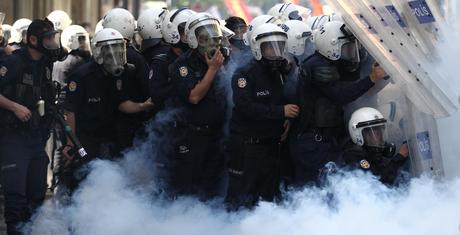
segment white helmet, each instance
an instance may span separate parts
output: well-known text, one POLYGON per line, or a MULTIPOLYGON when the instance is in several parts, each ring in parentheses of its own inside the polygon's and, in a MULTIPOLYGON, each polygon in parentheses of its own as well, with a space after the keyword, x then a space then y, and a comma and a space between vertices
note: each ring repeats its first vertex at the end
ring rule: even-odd
POLYGON ((61 32, 71 25, 72 24, 72 20, 71 19, 67 13, 61 10, 55 10, 51 12, 47 17, 52 23, 53 21, 54 29, 61 32))
POLYGON ((337 60, 341 59, 350 61, 355 62, 359 62, 359 44, 353 34, 348 30, 343 22, 335 21, 325 23, 321 28, 314 32, 314 40, 317 51, 322 55, 331 60, 337 60))
POLYGON ((21 41, 25 43, 26 43, 26 38, 27 30, 32 21, 29 19, 25 18, 21 18, 13 23, 11 33, 11 38, 10 38, 12 43, 21 43, 21 41))
POLYGON ((220 23, 218 19, 208 13, 197 13, 190 18, 187 22, 185 28, 185 35, 187 36, 187 40, 189 47, 193 49, 198 48, 199 44, 206 47, 211 45, 212 46, 220 45, 222 40, 223 36, 220 23), (200 36, 205 36, 207 41, 202 43, 207 44, 205 45, 198 41, 200 36))
POLYGON ((89 36, 88 32, 81 26, 79 25, 70 25, 69 27, 65 28, 61 35, 61 41, 62 45, 68 52, 79 49, 87 51, 90 51, 90 47, 89 36))
POLYGON ((268 12, 268 14, 273 16, 279 21, 284 22, 288 20, 301 20, 299 21, 305 20, 310 16, 311 12, 311 10, 307 8, 299 6, 295 4, 289 3, 279 3, 272 7, 268 12))
POLYGON ((166 42, 172 44, 177 44, 181 39, 179 28, 179 26, 183 24, 183 28, 185 25, 189 18, 193 16, 196 12, 187 8, 181 8, 176 10, 174 10, 167 13, 162 25, 162 34, 165 41, 166 42))
POLYGON ((251 38, 251 36, 253 32, 258 26, 268 23, 277 23, 275 18, 273 16, 269 15, 262 15, 255 17, 250 23, 246 32, 246 33, 243 34, 243 40, 246 46, 250 46, 251 38))
POLYGON ((142 12, 139 17, 137 23, 137 29, 139 33, 143 40, 154 39, 159 39, 159 40, 163 37, 161 27, 164 19, 168 12, 168 10, 163 8, 151 8, 142 12))
POLYGON ((348 128, 350 137, 354 143, 360 146, 366 145, 368 146, 379 147, 385 145, 386 133, 385 129, 387 120, 384 117, 379 111, 373 108, 368 107, 364 107, 357 110, 352 114, 350 120, 348 124, 348 128))
POLYGON ((93 57, 96 63, 102 65, 107 72, 115 76, 120 76, 124 70, 124 66, 127 62, 126 55, 126 43, 123 36, 119 32, 114 29, 108 28, 104 28, 95 34, 91 42, 91 48, 93 53, 93 57))
POLYGON ((135 23, 135 19, 131 13, 127 10, 122 8, 116 8, 112 9, 108 12, 106 14, 103 18, 103 20, 102 24, 103 28, 111 28, 116 30, 127 40, 132 40, 136 26, 135 23))
POLYGON ((337 21, 344 22, 341 16, 337 14, 333 14, 331 15, 327 15, 313 16, 308 18, 306 23, 310 26, 312 31, 314 31, 322 27, 325 23, 333 21, 337 21))
POLYGON ((286 44, 286 50, 290 53, 298 56, 304 54, 305 50, 306 50, 307 44, 312 44, 311 39, 312 33, 308 25, 302 21, 296 20, 287 20, 284 24, 280 26, 287 34, 288 38, 286 44))
POLYGON ((271 23, 267 23, 260 26, 256 28, 252 34, 251 41, 251 48, 253 56, 257 60, 261 60, 263 57, 269 60, 276 60, 284 55, 285 44, 287 39, 287 35, 280 27, 276 25, 271 23))
POLYGON ((101 30, 103 29, 102 22, 103 24, 103 19, 102 19, 100 20, 99 20, 95 27, 95 29, 94 34, 95 34, 101 30))

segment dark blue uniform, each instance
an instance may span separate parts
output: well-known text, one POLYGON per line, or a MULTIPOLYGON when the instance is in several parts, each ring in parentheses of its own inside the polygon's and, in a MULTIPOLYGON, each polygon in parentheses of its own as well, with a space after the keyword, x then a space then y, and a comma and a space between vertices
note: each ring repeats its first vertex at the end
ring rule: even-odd
POLYGON ((122 92, 124 80, 123 76, 116 78, 106 74, 100 65, 96 64, 95 60, 91 60, 78 68, 71 74, 67 88, 67 95, 63 106, 65 110, 75 113, 76 128, 75 132, 91 158, 98 157, 112 157, 115 153, 115 145, 117 141, 117 133, 115 127, 119 104, 127 99, 126 95, 122 92))
MULTIPOLYGON (((149 99, 148 80, 149 72, 149 68, 143 56, 135 49, 131 46, 127 46, 127 62, 135 66, 130 69, 131 71, 125 71, 124 76, 126 78, 123 84, 124 93, 127 99, 137 103, 142 103, 149 99), (130 72, 127 76, 126 72, 130 72)), ((115 126, 120 150, 131 147, 136 136, 140 137, 144 135, 144 124, 152 117, 153 113, 144 111, 139 113, 129 114, 118 112, 115 126)), ((129 69, 129 66, 125 69, 129 69)))
POLYGON ((167 54, 170 48, 170 46, 162 42, 161 42, 157 44, 151 47, 150 47, 143 49, 141 53, 144 58, 145 61, 150 65, 151 62, 154 57, 161 54, 167 54))
POLYGON ((5 217, 8 233, 15 234, 17 225, 28 220, 36 207, 40 205, 44 200, 47 187, 46 182, 47 173, 48 157, 44 150, 50 130, 52 117, 52 107, 55 95, 51 80, 52 62, 44 57, 38 61, 32 60, 26 48, 18 50, 0 65, 0 94, 10 100, 26 107, 31 111, 32 116, 28 122, 21 122, 12 111, 0 108, 0 147, 2 182, 5 198, 5 217), (38 101, 42 99, 45 103, 45 116, 40 116, 37 106, 38 101))
POLYGON ((340 148, 337 143, 345 136, 345 129, 342 106, 353 101, 362 95, 371 88, 374 84, 368 76, 360 80, 360 73, 359 69, 352 72, 347 70, 348 64, 344 61, 333 61, 329 60, 318 53, 315 53, 300 66, 297 97, 300 110, 300 116, 295 122, 291 130, 290 143, 290 148, 295 167, 295 180, 297 184, 302 185, 316 181, 319 171, 326 162, 335 160, 340 154, 340 148))
POLYGON ((194 50, 190 50, 182 55, 170 66, 170 74, 174 87, 174 92, 177 106, 181 111, 175 123, 175 130, 174 153, 169 160, 170 168, 170 183, 171 189, 174 194, 189 194, 196 195, 204 199, 207 199, 218 195, 224 167, 224 158, 220 147, 224 119, 226 107, 226 99, 222 92, 216 84, 219 82, 219 75, 216 76, 211 87, 203 99, 197 104, 191 104, 189 101, 189 95, 193 88, 197 85, 207 72, 208 67, 200 55, 194 50))
POLYGON ((168 98, 171 98, 173 90, 173 85, 170 78, 168 68, 178 57, 171 46, 166 53, 157 54, 151 58, 150 63, 149 86, 150 96, 152 100, 155 105, 155 109, 157 112, 161 110, 165 107, 165 103, 168 98))
POLYGON ((283 132, 285 100, 283 94, 284 75, 261 62, 253 59, 245 66, 236 71, 232 79, 232 85, 234 106, 230 126, 230 138, 229 185, 226 200, 233 209, 242 206, 253 206, 260 197, 265 200, 273 200, 278 190, 280 165, 280 139, 283 132))
POLYGON ((375 175, 379 177, 381 182, 388 185, 393 185, 395 182, 395 180, 398 176, 401 168, 407 161, 409 157, 405 157, 400 154, 399 153, 395 154, 391 152, 387 153, 383 152, 373 152, 369 150, 364 146, 362 147, 356 145, 349 140, 344 147, 344 151, 342 157, 341 162, 345 163, 349 168, 354 169, 359 169, 372 172, 375 175))

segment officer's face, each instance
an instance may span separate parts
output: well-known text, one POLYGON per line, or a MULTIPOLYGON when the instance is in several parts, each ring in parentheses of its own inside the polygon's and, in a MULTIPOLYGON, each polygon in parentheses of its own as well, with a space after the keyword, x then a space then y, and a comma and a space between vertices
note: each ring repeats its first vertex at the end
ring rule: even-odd
POLYGON ((284 54, 285 42, 283 41, 277 41, 273 42, 263 42, 261 45, 261 49, 262 55, 265 59, 272 60, 278 60, 282 59, 284 54))
POLYGON ((370 146, 384 146, 386 139, 386 130, 385 125, 380 125, 382 126, 376 126, 372 127, 364 128, 362 132, 365 144, 365 145, 370 146))

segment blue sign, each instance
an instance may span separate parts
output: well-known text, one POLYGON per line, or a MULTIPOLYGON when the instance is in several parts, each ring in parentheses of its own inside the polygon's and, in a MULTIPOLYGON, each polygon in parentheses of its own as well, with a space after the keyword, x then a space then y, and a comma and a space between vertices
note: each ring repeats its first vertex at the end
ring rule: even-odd
POLYGON ((407 25, 397 10, 393 5, 390 5, 386 6, 386 8, 390 13, 396 21, 400 26, 400 27, 405 28, 407 27, 407 25))
POLYGON ((413 13, 421 24, 431 23, 436 21, 432 13, 425 0, 417 0, 415 1, 409 1, 408 3, 413 13))
POLYGON ((429 133, 428 131, 424 131, 416 134, 417 142, 417 144, 423 160, 428 160, 432 159, 432 151, 430 141, 429 133))

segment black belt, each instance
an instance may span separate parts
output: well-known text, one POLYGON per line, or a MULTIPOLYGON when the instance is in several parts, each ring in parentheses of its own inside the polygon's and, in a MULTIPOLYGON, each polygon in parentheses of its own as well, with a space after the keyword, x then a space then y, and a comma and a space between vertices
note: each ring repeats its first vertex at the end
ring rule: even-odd
POLYGON ((310 130, 306 130, 298 135, 298 137, 303 136, 309 136, 317 142, 332 142, 336 141, 337 138, 333 136, 326 134, 323 133, 325 132, 319 129, 308 129, 310 130))
POLYGON ((173 121, 175 122, 172 122, 173 127, 184 127, 190 129, 190 130, 199 132, 204 131, 212 131, 212 132, 216 131, 220 131, 221 129, 221 127, 219 127, 208 125, 199 125, 189 124, 173 121))
POLYGON ((233 133, 233 135, 242 140, 243 144, 250 144, 254 145, 261 144, 259 145, 270 144, 278 144, 280 141, 280 137, 255 137, 245 136, 238 134, 233 133))

